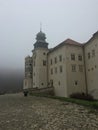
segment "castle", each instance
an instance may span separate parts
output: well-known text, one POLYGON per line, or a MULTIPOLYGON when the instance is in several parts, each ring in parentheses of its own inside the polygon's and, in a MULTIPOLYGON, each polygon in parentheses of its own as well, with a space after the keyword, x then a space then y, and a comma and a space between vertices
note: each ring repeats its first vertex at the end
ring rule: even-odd
POLYGON ((38 88, 44 88, 53 86, 54 87, 54 91, 56 96, 68 97, 73 93, 78 93, 76 92, 83 93, 88 93, 92 95, 96 99, 98 99, 98 32, 97 32, 92 36, 88 42, 82 44, 70 39, 68 39, 59 44, 55 47, 50 49, 48 48, 48 44, 46 41, 46 36, 40 29, 40 31, 36 36, 36 41, 34 44, 34 48, 32 51, 32 57, 28 56, 25 59, 25 75, 23 89, 38 88))

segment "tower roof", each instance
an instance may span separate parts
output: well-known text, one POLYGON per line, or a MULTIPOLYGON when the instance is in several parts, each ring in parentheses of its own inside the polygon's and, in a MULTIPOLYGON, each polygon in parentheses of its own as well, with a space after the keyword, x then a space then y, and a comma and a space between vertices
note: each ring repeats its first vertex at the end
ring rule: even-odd
POLYGON ((43 48, 48 48, 48 43, 46 41, 46 37, 45 32, 44 34, 40 28, 40 32, 37 33, 36 38, 36 43, 34 44, 34 48, 40 48, 38 47, 43 48))
POLYGON ((46 37, 45 33, 44 33, 40 30, 41 31, 37 33, 36 38, 37 41, 45 41, 46 37))

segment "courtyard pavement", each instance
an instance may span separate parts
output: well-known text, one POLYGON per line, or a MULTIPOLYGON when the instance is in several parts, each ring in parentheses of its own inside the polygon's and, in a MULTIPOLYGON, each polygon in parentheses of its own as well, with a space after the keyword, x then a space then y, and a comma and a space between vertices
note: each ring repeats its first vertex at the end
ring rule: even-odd
POLYGON ((33 96, 24 97, 22 93, 18 93, 20 94, 11 94, 1 95, 0 98, 0 130, 98 130, 98 112, 94 113, 91 112, 88 108, 78 105, 70 103, 64 102, 58 100, 40 97, 31 97, 33 96))

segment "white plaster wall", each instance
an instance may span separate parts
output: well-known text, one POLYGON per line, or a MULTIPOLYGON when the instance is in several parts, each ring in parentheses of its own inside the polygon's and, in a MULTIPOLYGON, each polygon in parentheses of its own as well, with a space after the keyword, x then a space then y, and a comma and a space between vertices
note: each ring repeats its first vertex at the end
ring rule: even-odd
POLYGON ((83 49, 81 46, 70 45, 66 45, 66 52, 65 50, 66 54, 66 62, 67 70, 66 68, 67 73, 66 71, 67 75, 67 86, 68 86, 67 90, 68 96, 73 93, 81 92, 85 92, 86 87, 85 80, 85 73, 84 64, 83 49), (72 65, 75 64, 76 66, 76 72, 72 72, 72 65), (71 55, 72 53, 75 54, 75 60, 71 60, 71 55), (79 69, 79 65, 82 65, 83 67, 83 72, 80 72, 79 69), (78 59, 78 55, 82 55, 82 61, 79 61, 78 59), (77 81, 77 85, 75 85, 75 81, 77 81))
POLYGON ((23 84, 23 89, 27 89, 32 88, 32 79, 31 78, 27 78, 27 80, 25 77, 23 84))
POLYGON ((65 46, 64 46, 62 47, 61 47, 48 54, 48 83, 50 83, 50 80, 53 80, 53 84, 55 92, 55 94, 56 96, 67 97, 67 88, 66 73, 66 66, 65 51, 65 46), (63 71, 60 73, 59 67, 62 66, 63 71), (59 56, 62 55, 62 59, 61 63, 59 60, 59 56), (57 58, 57 62, 55 65, 54 60, 56 56, 57 58), (57 67, 57 73, 55 73, 55 67, 57 67), (53 74, 51 74, 51 67, 53 70, 53 74), (51 66, 51 62, 50 64, 52 58, 53 63, 51 66))
POLYGON ((94 37, 96 38, 91 39, 85 46, 85 55, 86 69, 87 79, 88 93, 92 94, 94 97, 94 98, 98 99, 98 38, 94 37), (92 50, 95 50, 95 55, 93 58, 92 55, 92 50), (88 58, 88 52, 90 52, 91 56, 89 60, 88 58))
POLYGON ((36 49, 34 53, 36 53, 34 55, 36 56, 33 56, 33 63, 35 62, 35 67, 34 64, 33 65, 33 88, 34 88, 38 87, 36 88, 42 88, 47 87, 47 55, 48 49, 41 48, 37 48, 39 49, 36 49), (45 60, 46 62, 46 66, 43 66, 43 60, 45 60), (45 56, 44 54, 45 52, 45 56))
POLYGON ((23 83, 23 89, 27 89, 32 88, 32 57, 28 56, 25 58, 25 77, 23 83))

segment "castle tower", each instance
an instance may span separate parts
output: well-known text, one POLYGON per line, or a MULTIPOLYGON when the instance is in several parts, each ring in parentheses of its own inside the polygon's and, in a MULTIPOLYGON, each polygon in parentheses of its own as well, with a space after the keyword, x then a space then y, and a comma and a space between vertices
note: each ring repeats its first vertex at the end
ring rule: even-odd
POLYGON ((40 30, 40 31, 36 36, 36 41, 34 45, 34 50, 32 51, 33 53, 33 57, 32 55, 33 61, 33 88, 43 88, 47 87, 47 59, 48 47, 48 43, 46 41, 46 37, 44 33, 40 30))
POLYGON ((23 87, 24 90, 28 90, 28 89, 32 88, 32 71, 33 73, 32 66, 32 57, 28 56, 25 58, 25 76, 24 80, 23 87))

